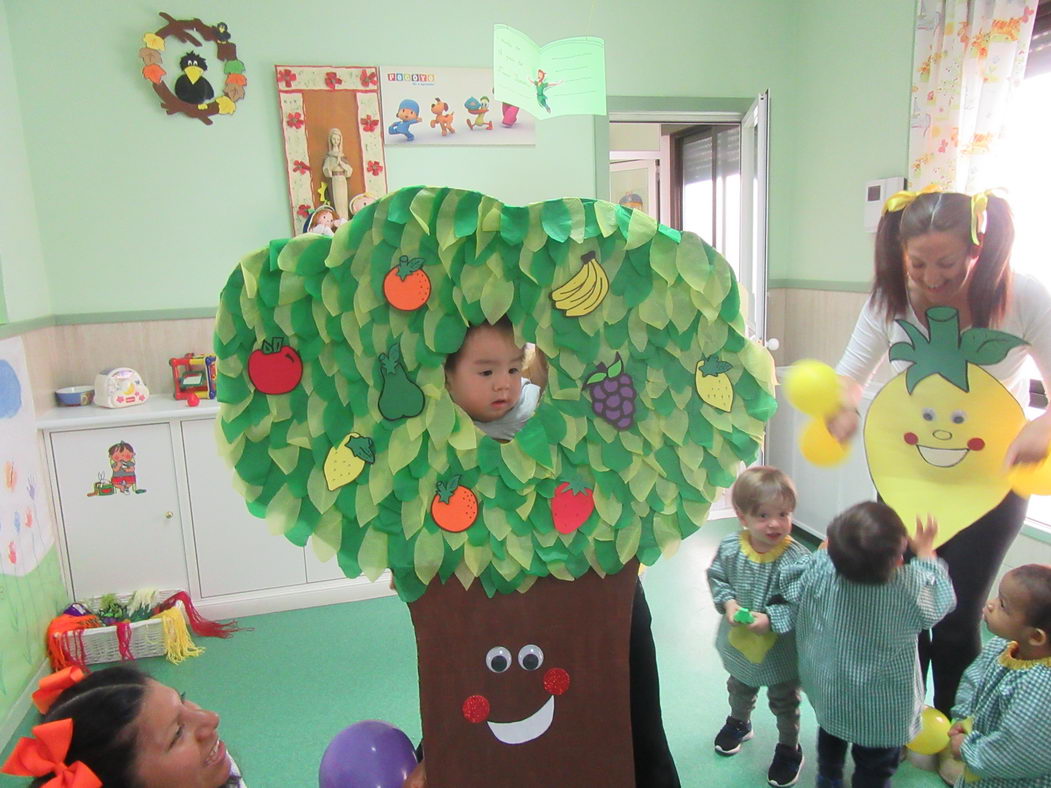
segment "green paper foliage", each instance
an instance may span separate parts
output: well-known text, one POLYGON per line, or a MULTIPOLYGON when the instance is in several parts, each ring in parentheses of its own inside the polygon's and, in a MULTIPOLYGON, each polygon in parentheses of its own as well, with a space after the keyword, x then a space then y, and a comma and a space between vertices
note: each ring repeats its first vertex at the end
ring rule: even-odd
POLYGON ((618 571, 633 558, 650 565, 700 526, 720 488, 731 485, 739 462, 753 461, 774 408, 772 359, 746 337, 737 284, 728 263, 699 237, 658 225, 646 215, 601 201, 567 198, 516 208, 477 193, 452 189, 411 187, 393 193, 365 209, 329 239, 310 234, 272 244, 242 259, 222 291, 215 335, 220 408, 218 440, 251 511, 299 545, 309 538, 321 558, 335 556, 346 575, 375 577, 389 566, 403 600, 415 600, 433 578, 480 581, 488 594, 527 590, 538 576, 574 579, 591 570, 603 575, 618 571), (484 435, 450 399, 444 385, 444 357, 459 348, 468 326, 507 314, 521 342, 534 342, 549 358, 549 382, 535 415, 510 443, 501 444, 484 435), (253 387, 247 376, 247 358, 264 340, 279 336, 299 352, 305 366, 301 384, 288 394, 267 396, 253 387), (595 415, 584 378, 600 363, 610 366, 619 359, 636 392, 634 422, 622 431, 595 415), (592 251, 609 278, 610 291, 593 312, 574 319, 555 309, 549 293, 573 275, 592 251), (397 345, 402 369, 424 396, 421 414, 390 421, 379 412, 383 380, 379 358, 397 345), (390 307, 383 294, 383 279, 402 257, 422 258, 432 291, 424 306, 409 313, 390 307), (329 492, 321 475, 326 456, 352 432, 372 440, 375 459, 350 483, 329 492), (439 529, 430 512, 440 480, 455 477, 478 498, 478 516, 466 531, 439 529), (559 534, 552 523, 551 500, 563 480, 593 490, 596 512, 573 533, 559 534), (715 354, 726 364, 735 395, 730 412, 719 411, 698 398, 694 381, 698 361, 715 354))

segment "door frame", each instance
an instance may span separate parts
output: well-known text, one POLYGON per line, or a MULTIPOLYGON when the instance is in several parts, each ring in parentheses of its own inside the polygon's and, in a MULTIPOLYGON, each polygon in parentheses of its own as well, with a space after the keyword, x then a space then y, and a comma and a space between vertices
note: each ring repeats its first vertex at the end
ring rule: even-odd
MULTIPOLYGON (((751 270, 747 277, 739 275, 756 305, 749 315, 749 327, 761 344, 766 342, 766 287, 768 246, 768 213, 769 99, 767 90, 755 96, 710 98, 616 96, 607 97, 607 116, 595 116, 595 136, 596 198, 610 200, 609 167, 609 122, 647 122, 699 124, 735 123, 741 126, 743 151, 746 128, 761 120, 758 157, 754 164, 760 180, 755 191, 756 211, 748 211, 751 226, 741 234, 742 263, 746 249, 753 255, 748 263, 751 270)), ((668 224, 668 208, 671 203, 671 185, 669 177, 660 177, 661 222, 668 224)), ((744 179, 744 162, 742 158, 742 202, 745 196, 744 179)), ((742 204, 742 228, 745 228, 745 210, 742 204)), ((662 158, 671 152, 661 150, 662 158)))

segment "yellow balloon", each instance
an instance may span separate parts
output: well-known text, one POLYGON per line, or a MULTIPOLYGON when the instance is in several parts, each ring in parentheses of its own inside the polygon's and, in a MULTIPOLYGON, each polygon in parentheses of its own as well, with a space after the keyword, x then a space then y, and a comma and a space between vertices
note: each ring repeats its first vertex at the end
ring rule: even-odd
POLYGON ((1026 497, 1033 495, 1051 495, 1051 459, 1046 459, 1042 462, 1037 464, 1016 466, 1010 473, 1011 488, 1019 495, 1026 497))
POLYGON ((791 404, 801 412, 816 417, 824 417, 833 414, 842 407, 841 386, 839 378, 833 368, 819 361, 809 359, 796 362, 788 370, 784 383, 786 396, 791 404))
POLYGON ((843 461, 849 453, 849 445, 838 442, 829 432, 823 419, 818 418, 810 421, 801 434, 799 442, 801 452, 804 458, 813 464, 822 467, 835 465, 843 461))
POLYGON ((927 705, 921 715, 921 729, 914 739, 907 744, 908 749, 920 754, 932 755, 942 751, 949 743, 949 732, 951 725, 948 719, 937 709, 927 705))

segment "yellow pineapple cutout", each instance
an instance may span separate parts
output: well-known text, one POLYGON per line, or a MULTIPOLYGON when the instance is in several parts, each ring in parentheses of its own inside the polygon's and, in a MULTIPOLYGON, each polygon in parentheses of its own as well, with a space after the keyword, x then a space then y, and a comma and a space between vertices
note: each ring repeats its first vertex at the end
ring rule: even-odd
POLYGON ((1026 422, 1022 407, 1003 385, 981 366, 1000 362, 1012 348, 1026 343, 1018 337, 988 328, 973 328, 960 332, 958 311, 945 306, 927 309, 928 336, 906 320, 897 321, 910 339, 890 346, 889 360, 911 362, 910 366, 882 388, 869 408, 864 427, 864 442, 870 473, 881 498, 897 512, 911 532, 918 517, 934 514, 939 524, 937 544, 943 543, 998 505, 1013 486, 1012 476, 1003 468, 1007 449, 1026 422))
POLYGON ((695 387, 702 401, 721 411, 730 412, 735 394, 727 372, 733 367, 730 363, 719 360, 714 354, 702 359, 696 364, 695 387))

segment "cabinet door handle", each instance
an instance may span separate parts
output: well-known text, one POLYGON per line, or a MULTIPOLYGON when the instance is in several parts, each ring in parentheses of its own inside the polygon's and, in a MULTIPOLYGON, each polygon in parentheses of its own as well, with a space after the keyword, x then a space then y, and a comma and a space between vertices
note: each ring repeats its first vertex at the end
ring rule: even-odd
POLYGON ((174 515, 172 511, 166 511, 164 515, 165 519, 172 519, 174 515))

